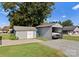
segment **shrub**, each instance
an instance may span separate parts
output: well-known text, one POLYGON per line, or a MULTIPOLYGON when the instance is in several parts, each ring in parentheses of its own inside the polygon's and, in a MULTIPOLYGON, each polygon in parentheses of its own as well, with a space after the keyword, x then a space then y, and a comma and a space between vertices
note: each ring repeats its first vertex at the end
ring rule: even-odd
POLYGON ((9 39, 12 40, 16 40, 16 36, 14 34, 10 34, 10 35, 9 39))
POLYGON ((15 34, 2 34, 2 39, 5 40, 16 40, 16 38, 15 34))
POLYGON ((2 40, 2 36, 0 36, 0 40, 2 40))

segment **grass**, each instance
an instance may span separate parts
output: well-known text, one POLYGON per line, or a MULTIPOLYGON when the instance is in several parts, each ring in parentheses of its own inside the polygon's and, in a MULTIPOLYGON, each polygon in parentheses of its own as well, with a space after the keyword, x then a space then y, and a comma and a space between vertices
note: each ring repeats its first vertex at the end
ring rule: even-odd
POLYGON ((75 36, 65 35, 64 34, 63 39, 68 40, 79 41, 79 36, 75 36))
POLYGON ((48 47, 40 44, 38 43, 28 43, 30 44, 25 44, 12 46, 8 46, 0 47, 0 56, 1 56, 5 57, 3 56, 8 57, 53 57, 51 56, 56 57, 60 57, 65 56, 61 51, 54 49, 48 47))
POLYGON ((3 40, 7 40, 5 39, 10 40, 16 40, 16 38, 14 34, 3 34, 1 35, 3 40))
POLYGON ((48 41, 48 39, 43 37, 38 37, 38 39, 44 41, 48 41))

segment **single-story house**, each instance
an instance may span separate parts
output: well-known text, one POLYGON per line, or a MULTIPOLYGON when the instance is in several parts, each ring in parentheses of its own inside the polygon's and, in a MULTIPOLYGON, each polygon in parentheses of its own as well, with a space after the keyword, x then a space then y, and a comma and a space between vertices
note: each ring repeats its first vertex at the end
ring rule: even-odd
POLYGON ((51 39, 52 39, 52 35, 59 33, 56 31, 61 31, 59 30, 63 27, 58 23, 44 23, 36 27, 37 29, 38 36, 40 36, 44 38, 51 39))
POLYGON ((17 38, 22 39, 31 39, 36 38, 36 28, 35 27, 31 27, 19 26, 14 26, 14 30, 16 31, 16 34, 15 34, 17 38))
POLYGON ((63 34, 75 35, 79 35, 79 28, 76 26, 66 26, 64 27, 63 28, 63 34))

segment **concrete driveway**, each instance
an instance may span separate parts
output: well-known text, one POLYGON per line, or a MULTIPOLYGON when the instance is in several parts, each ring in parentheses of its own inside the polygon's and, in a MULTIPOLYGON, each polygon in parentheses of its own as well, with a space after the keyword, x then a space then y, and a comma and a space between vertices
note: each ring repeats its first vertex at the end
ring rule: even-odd
POLYGON ((27 39, 25 40, 2 40, 2 46, 7 46, 12 45, 16 45, 28 43, 41 42, 43 42, 41 40, 33 39, 27 39))
POLYGON ((64 52, 65 54, 66 55, 70 57, 79 57, 79 42, 75 41, 63 40, 64 39, 59 39, 57 40, 48 40, 50 41, 40 42, 44 45, 49 46, 49 47, 58 49, 64 52))

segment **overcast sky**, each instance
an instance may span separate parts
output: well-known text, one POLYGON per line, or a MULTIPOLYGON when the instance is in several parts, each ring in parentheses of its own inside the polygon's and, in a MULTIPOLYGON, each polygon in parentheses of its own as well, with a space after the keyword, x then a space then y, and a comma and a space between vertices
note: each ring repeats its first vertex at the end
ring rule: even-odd
MULTIPOLYGON (((74 24, 74 25, 78 25, 79 23, 79 3, 77 2, 57 2, 59 3, 55 3, 54 8, 55 8, 51 13, 51 18, 50 16, 47 20, 50 22, 51 21, 63 21, 67 19, 71 19, 74 24)), ((0 7, 0 25, 1 27, 6 26, 10 25, 9 24, 8 18, 7 17, 7 13, 3 11, 5 10, 2 9, 2 7, 0 7)))

